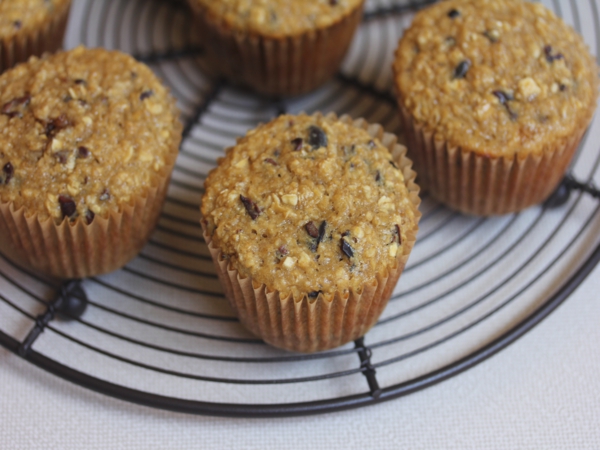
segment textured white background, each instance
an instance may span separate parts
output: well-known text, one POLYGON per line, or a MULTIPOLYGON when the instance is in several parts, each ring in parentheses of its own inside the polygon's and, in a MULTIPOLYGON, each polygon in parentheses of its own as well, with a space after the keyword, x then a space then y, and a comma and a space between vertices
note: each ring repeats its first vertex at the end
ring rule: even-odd
POLYGON ((397 449, 401 448, 420 449, 600 449, 600 320, 600 267, 562 306, 540 325, 507 349, 480 365, 446 382, 410 396, 367 408, 327 415, 287 419, 250 420, 190 416, 150 409, 115 400, 73 385, 38 369, 0 348, 0 449, 106 449, 137 448, 184 449, 191 448, 282 449, 397 449))
POLYGON ((510 347, 482 364, 448 381, 413 395, 371 407, 333 414, 300 418, 258 420, 199 417, 160 411, 134 405, 93 393, 45 373, 4 350, 0 350, 0 449, 110 449, 133 448, 190 449, 194 448, 279 449, 433 449, 600 449, 600 297, 600 268, 597 268, 572 296, 546 320, 510 347))

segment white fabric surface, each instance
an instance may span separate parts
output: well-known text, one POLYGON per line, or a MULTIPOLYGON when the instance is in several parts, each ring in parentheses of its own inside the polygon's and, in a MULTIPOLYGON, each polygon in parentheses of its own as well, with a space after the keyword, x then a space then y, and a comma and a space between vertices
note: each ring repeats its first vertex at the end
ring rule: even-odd
MULTIPOLYGON (((185 415, 142 407, 100 395, 62 380, 39 369, 0 348, 0 449, 118 449, 141 448, 180 449, 199 448, 280 449, 396 449, 400 448, 423 449, 600 449, 600 351, 596 349, 600 338, 599 316, 600 268, 597 268, 571 297, 545 321, 510 347, 482 364, 448 381, 410 396, 373 406, 334 414, 286 419, 228 419, 185 415)), ((67 41, 71 47, 79 42, 78 30, 72 26, 67 41)), ((82 13, 85 1, 76 2, 72 17, 82 13)), ((583 28, 589 30, 590 18, 582 15, 583 28)), ((580 160, 581 176, 586 173, 585 160, 580 160)), ((571 248, 573 253, 579 252, 585 242, 571 248)), ((20 334, 26 333, 27 327, 17 323, 20 334)), ((596 145, 595 134, 590 134, 590 144, 596 145)), ((0 284, 0 291, 9 289, 8 283, 0 284)), ((52 341, 42 340, 41 345, 52 346, 52 341)), ((588 208, 596 207, 589 199, 588 208)), ((595 158, 595 148, 588 155, 595 158)), ((546 239, 538 233, 537 238, 546 239)))
POLYGON ((138 448, 187 449, 197 448, 276 449, 396 449, 400 448, 421 449, 600 449, 600 360, 598 319, 600 315, 600 268, 597 268, 571 297, 546 320, 510 347, 478 366, 448 381, 413 395, 371 407, 321 416, 264 420, 199 417, 161 411, 134 405, 97 394, 71 384, 44 372, 4 350, 0 350, 0 449, 119 449, 138 448))

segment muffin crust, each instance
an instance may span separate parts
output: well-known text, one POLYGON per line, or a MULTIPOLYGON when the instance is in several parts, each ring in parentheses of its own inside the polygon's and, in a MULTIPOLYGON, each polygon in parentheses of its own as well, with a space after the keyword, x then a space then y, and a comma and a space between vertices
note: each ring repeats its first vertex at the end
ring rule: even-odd
POLYGON ((173 149, 180 126, 174 101, 149 68, 123 53, 79 47, 74 50, 39 59, 35 57, 0 76, 0 197, 3 202, 13 202, 15 209, 25 207, 27 215, 37 214, 41 220, 51 216, 58 224, 65 218, 72 220, 82 216, 90 224, 96 215, 106 215, 109 210, 115 211, 154 184, 175 158, 173 149))
POLYGON ((304 0, 300 1, 272 0, 189 0, 193 4, 201 5, 213 19, 219 19, 229 27, 271 37, 294 36, 314 29, 325 28, 340 20, 362 4, 363 0, 304 0))
POLYGON ((2 0, 0 3, 0 38, 5 39, 9 38, 19 33, 29 32, 38 28, 48 20, 57 10, 61 10, 70 4, 70 0, 2 0))
POLYGON ((360 291, 361 287, 375 279, 377 274, 394 267, 407 239, 407 233, 416 230, 418 220, 416 206, 409 197, 403 174, 396 166, 387 148, 363 130, 329 117, 284 115, 250 132, 233 147, 206 180, 202 211, 208 233, 215 244, 241 274, 280 292, 284 296, 291 294, 297 299, 305 297, 316 299, 319 294, 330 299, 335 292, 360 291))
POLYGON ((582 38, 543 5, 516 0, 450 0, 432 6, 416 15, 412 25, 406 32, 398 49, 394 66, 396 85, 402 106, 407 109, 415 120, 450 144, 489 157, 508 157, 542 153, 546 148, 564 145, 569 137, 588 123, 596 106, 598 80, 597 67, 582 38))

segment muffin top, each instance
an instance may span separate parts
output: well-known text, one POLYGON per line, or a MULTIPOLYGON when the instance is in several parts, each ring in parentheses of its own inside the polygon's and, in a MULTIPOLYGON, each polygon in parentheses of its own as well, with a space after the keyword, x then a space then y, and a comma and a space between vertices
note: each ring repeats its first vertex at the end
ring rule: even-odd
POLYGON ((521 155, 542 152, 549 143, 561 143, 588 124, 596 105, 598 80, 597 67, 582 38, 571 28, 541 4, 514 0, 449 0, 432 6, 416 15, 412 24, 401 40, 394 65, 395 79, 401 103, 417 122, 451 144, 491 157, 521 155))
POLYGON ((362 7, 363 0, 223 0, 189 0, 192 6, 200 6, 215 20, 223 21, 230 28, 273 37, 297 35, 313 29, 325 28, 340 20, 358 7, 362 7))
POLYGON ((103 215, 143 193, 165 174, 176 153, 176 145, 181 127, 173 98, 149 68, 121 52, 79 48, 40 59, 35 57, 0 75, 0 200, 14 203, 15 209, 25 206, 27 215, 38 214, 41 220, 51 216, 58 224, 65 216, 72 220, 82 216, 89 224, 97 214, 103 215))
POLYGON ((364 284, 375 280, 377 274, 395 266, 398 257, 403 254, 408 234, 416 232, 418 217, 417 207, 409 194, 402 170, 397 166, 387 148, 365 130, 334 117, 284 115, 251 131, 231 148, 207 178, 202 203, 202 214, 214 244, 242 275, 252 277, 254 281, 287 296, 316 298, 321 292, 328 299, 336 292, 360 291, 364 284))
POLYGON ((54 14, 55 10, 60 10, 70 4, 70 0, 0 0, 0 38, 9 38, 15 35, 21 31, 26 32, 37 29, 54 14))

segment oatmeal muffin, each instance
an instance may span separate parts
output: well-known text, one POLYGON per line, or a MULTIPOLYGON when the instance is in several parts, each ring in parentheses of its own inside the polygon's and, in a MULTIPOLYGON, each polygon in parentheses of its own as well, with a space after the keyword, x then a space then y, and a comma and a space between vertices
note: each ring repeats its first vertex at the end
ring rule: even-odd
POLYGON ((215 71, 237 83, 248 86, 263 94, 278 96, 302 94, 315 89, 328 80, 338 68, 347 50, 362 15, 363 0, 306 0, 302 1, 272 0, 268 2, 264 0, 188 0, 197 18, 200 39, 205 49, 206 70, 215 71))
POLYGON ((25 61, 32 55, 40 56, 45 52, 53 52, 61 48, 70 8, 71 0, 1 0, 0 5, 0 72, 12 67, 17 63, 25 61))
POLYGON ((81 278, 111 271, 120 267, 138 253, 154 226, 161 208, 181 137, 181 127, 173 98, 148 67, 119 52, 79 47, 73 50, 38 59, 33 57, 0 76, 0 235, 1 251, 40 271, 61 278, 81 278))
POLYGON ((540 3, 531 3, 518 0, 450 0, 435 5, 417 14, 411 26, 401 39, 394 64, 395 80, 401 113, 420 184, 428 188, 434 197, 454 208, 467 213, 485 215, 511 213, 543 201, 558 185, 594 113, 598 88, 598 69, 582 38, 540 3))
POLYGON ((406 148, 397 144, 396 138, 377 125, 369 125, 363 120, 352 121, 348 116, 341 117, 316 115, 284 115, 250 132, 233 146, 206 179, 202 205, 202 224, 206 239, 227 297, 244 325, 272 345, 294 351, 313 352, 338 346, 362 336, 378 319, 403 269, 415 241, 420 216, 418 188, 413 182, 415 175, 405 154, 406 148))

